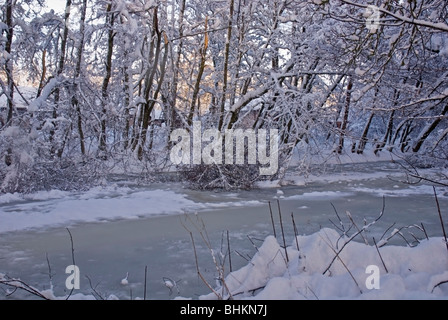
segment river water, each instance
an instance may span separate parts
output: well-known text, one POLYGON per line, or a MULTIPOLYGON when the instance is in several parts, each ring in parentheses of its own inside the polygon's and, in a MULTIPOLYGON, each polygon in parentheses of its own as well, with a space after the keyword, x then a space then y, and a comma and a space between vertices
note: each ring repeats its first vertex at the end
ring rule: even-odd
MULTIPOLYGON (((79 295, 92 295, 99 299, 113 295, 121 299, 172 299, 178 296, 195 299, 211 292, 198 276, 196 265, 207 281, 214 287, 218 274, 215 263, 222 264, 226 273, 246 265, 266 236, 275 233, 279 241, 283 243, 282 226, 287 245, 293 245, 294 234, 311 234, 323 227, 335 228, 340 225, 338 214, 345 228, 349 226, 348 211, 359 228, 376 219, 384 208, 383 217, 365 233, 370 244, 397 228, 416 225, 423 226, 428 236, 442 236, 442 230, 432 186, 428 184, 409 185, 400 181, 405 179, 398 163, 376 162, 367 164, 335 165, 307 180, 297 179, 293 184, 277 188, 266 188, 237 192, 207 192, 190 190, 177 183, 128 186, 101 193, 95 197, 107 209, 107 202, 116 207, 121 198, 118 191, 123 190, 130 196, 153 190, 166 190, 166 198, 161 191, 159 199, 138 203, 139 208, 132 208, 140 213, 131 218, 119 217, 89 221, 80 220, 17 230, 0 232, 0 272, 24 281, 40 290, 51 288, 57 297, 68 294, 65 269, 74 262, 80 269, 80 289, 73 292, 79 295), (157 215, 144 215, 146 211, 157 211, 160 206, 170 207, 171 195, 167 190, 181 195, 193 204, 178 212, 164 211, 157 215), (177 288, 167 288, 166 279, 177 282, 177 288), (120 281, 128 275, 126 285, 120 281)), ((44 211, 51 207, 57 212, 58 204, 65 199, 49 199, 12 202, 0 204, 0 212, 20 212, 25 207, 44 211)), ((405 239, 397 236, 390 241, 392 245, 416 244, 415 238, 425 238, 424 232, 414 227, 401 230, 405 239)), ((31 295, 18 291, 10 296, 6 287, 0 287, 0 299, 34 299, 31 295)), ((448 217, 448 189, 438 186, 437 191, 443 214, 448 217)), ((85 206, 85 199, 80 196, 70 198, 70 207, 85 206)))

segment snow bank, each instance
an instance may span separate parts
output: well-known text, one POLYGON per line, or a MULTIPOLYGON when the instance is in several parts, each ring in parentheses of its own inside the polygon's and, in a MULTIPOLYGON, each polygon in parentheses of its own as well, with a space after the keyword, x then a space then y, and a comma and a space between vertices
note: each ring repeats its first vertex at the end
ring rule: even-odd
POLYGON ((0 195, 0 233, 47 227, 66 226, 71 224, 118 220, 123 219, 135 219, 166 215, 179 215, 189 212, 194 212, 212 208, 217 209, 221 208, 253 206, 261 205, 260 201, 239 199, 238 197, 229 199, 225 201, 196 201, 192 199, 186 193, 163 189, 154 189, 150 190, 126 187, 108 186, 106 187, 96 187, 86 192, 81 193, 60 191, 43 191, 32 194, 8 194, 0 195))
POLYGON ((0 204, 3 203, 0 209, 0 218, 2 222, 0 226, 0 232, 5 232, 62 225, 79 222, 91 222, 120 219, 134 219, 156 215, 180 214, 186 210, 199 207, 195 202, 187 199, 185 195, 166 190, 152 190, 138 191, 127 188, 117 188, 113 190, 109 188, 94 188, 88 192, 81 194, 58 192, 44 192, 23 196, 8 194, 0 197, 0 204), (161 199, 170 199, 169 204, 161 199))
MULTIPOLYGON (((234 299, 280 300, 323 299, 327 300, 344 299, 383 299, 387 300, 406 299, 448 299, 448 278, 448 251, 442 238, 432 238, 423 241, 416 247, 386 246, 380 248, 378 252, 375 246, 353 241, 349 242, 333 229, 326 228, 314 234, 307 236, 300 236, 287 248, 288 262, 285 251, 273 236, 268 236, 249 264, 227 276, 225 282, 234 299), (297 243, 301 249, 297 251, 297 243)), ((215 293, 199 297, 204 300, 217 298, 215 293)), ((222 288, 218 288, 216 292, 222 292, 222 288)))

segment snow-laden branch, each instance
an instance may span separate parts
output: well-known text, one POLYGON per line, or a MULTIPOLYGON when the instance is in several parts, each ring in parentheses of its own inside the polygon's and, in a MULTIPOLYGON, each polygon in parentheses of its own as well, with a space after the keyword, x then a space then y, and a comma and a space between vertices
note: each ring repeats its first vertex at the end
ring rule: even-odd
POLYGON ((257 89, 254 90, 247 93, 242 97, 230 108, 229 112, 235 112, 245 107, 252 101, 258 98, 266 93, 279 83, 278 82, 285 79, 285 78, 292 77, 308 75, 327 75, 325 76, 333 75, 337 75, 341 77, 345 76, 347 74, 344 72, 320 71, 305 71, 301 72, 296 72, 298 73, 289 72, 274 74, 271 75, 271 81, 269 81, 257 89))
POLYGON ((0 284, 1 284, 14 288, 14 291, 18 289, 20 289, 30 293, 45 300, 49 300, 49 298, 42 293, 42 292, 35 288, 27 284, 23 281, 19 279, 10 278, 3 274, 0 274, 0 284))
MULTIPOLYGON (((382 13, 392 17, 398 20, 403 22, 433 29, 438 30, 444 32, 448 32, 448 25, 444 23, 434 23, 429 21, 408 17, 398 14, 392 12, 383 8, 379 7, 377 9, 382 13)), ((370 5, 357 3, 347 0, 341 0, 343 3, 354 6, 367 9, 370 5)))
MULTIPOLYGON (((447 98, 448 98, 448 94, 442 94, 435 96, 421 99, 405 104, 392 108, 367 108, 365 109, 379 111, 384 111, 388 112, 393 111, 397 111, 405 109, 416 105, 420 105, 428 102, 439 101, 439 102, 447 98)), ((443 117, 445 117, 442 115, 435 115, 428 118, 431 119, 443 117)), ((419 117, 423 119, 425 119, 429 117, 419 117)))
POLYGON ((48 83, 43 89, 40 96, 32 102, 29 106, 28 111, 30 112, 34 112, 38 111, 41 107, 41 106, 48 98, 52 93, 54 89, 62 83, 62 79, 56 77, 51 79, 48 83))
POLYGON ((269 82, 255 90, 249 92, 240 99, 230 108, 230 112, 235 112, 243 108, 252 101, 258 98, 269 91, 272 86, 272 82, 269 82))

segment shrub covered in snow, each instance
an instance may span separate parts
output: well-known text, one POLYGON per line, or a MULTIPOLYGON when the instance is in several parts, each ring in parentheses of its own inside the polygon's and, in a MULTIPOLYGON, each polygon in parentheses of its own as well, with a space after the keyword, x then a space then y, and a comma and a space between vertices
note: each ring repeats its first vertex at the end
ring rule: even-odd
POLYGON ((18 162, 9 167, 4 167, 0 174, 0 180, 3 181, 0 187, 0 192, 7 193, 22 193, 26 194, 41 191, 61 190, 62 191, 83 191, 87 190, 98 183, 102 175, 99 169, 97 161, 80 163, 69 159, 59 159, 52 161, 44 161, 24 163, 18 162))
POLYGON ((199 190, 206 190, 221 189, 225 190, 240 189, 251 189, 256 181, 259 179, 259 170, 257 165, 197 165, 181 171, 184 178, 191 188, 199 190))

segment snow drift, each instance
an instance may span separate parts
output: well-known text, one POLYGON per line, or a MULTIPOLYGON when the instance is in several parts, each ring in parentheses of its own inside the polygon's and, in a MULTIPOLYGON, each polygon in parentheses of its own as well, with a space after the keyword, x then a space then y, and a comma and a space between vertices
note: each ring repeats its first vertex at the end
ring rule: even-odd
POLYGON ((221 298, 269 300, 293 300, 304 299, 308 300, 361 299, 375 300, 418 299, 448 299, 448 252, 443 238, 431 238, 423 240, 415 247, 408 247, 389 245, 379 248, 373 245, 352 241, 332 229, 325 228, 314 234, 307 236, 298 236, 285 251, 273 236, 267 237, 250 262, 242 268, 229 274, 225 279, 223 287, 217 288, 215 292, 200 297, 200 299, 216 299, 221 298), (373 273, 369 266, 375 266, 379 273, 373 273), (286 258, 286 252, 289 259, 289 263, 286 258))

